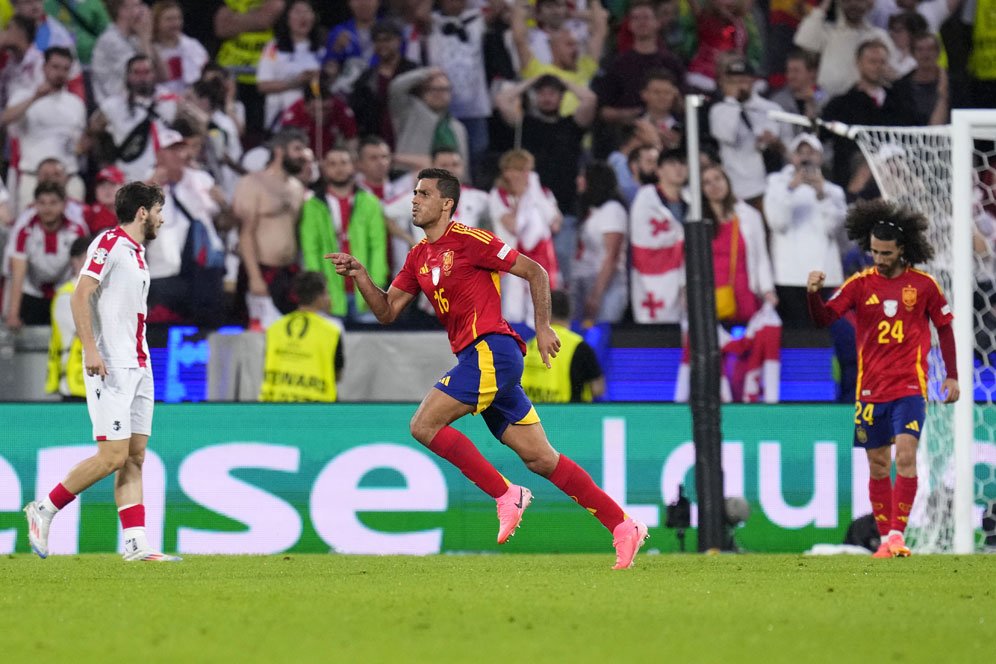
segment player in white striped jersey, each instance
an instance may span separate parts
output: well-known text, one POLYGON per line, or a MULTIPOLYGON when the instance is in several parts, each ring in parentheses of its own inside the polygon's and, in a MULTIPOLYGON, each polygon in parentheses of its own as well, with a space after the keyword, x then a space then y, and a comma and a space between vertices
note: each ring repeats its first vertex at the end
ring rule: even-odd
POLYGON ((125 541, 125 561, 172 561, 180 559, 157 552, 147 540, 142 492, 142 465, 152 425, 154 389, 145 328, 149 275, 143 242, 154 239, 163 222, 161 214, 164 197, 160 187, 132 181, 116 194, 115 211, 121 225, 102 232, 91 244, 70 303, 82 349, 87 404, 98 449, 96 454, 77 465, 46 497, 25 506, 32 549, 42 558, 48 557, 48 531, 55 514, 88 487, 115 472, 115 497, 125 541))

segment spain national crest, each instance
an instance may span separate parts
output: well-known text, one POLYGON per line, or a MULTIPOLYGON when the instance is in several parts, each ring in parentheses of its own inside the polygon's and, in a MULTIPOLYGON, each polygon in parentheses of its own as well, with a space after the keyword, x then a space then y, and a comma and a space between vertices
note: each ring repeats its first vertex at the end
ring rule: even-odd
POLYGON ((891 300, 883 300, 883 306, 884 314, 888 317, 894 317, 898 310, 898 301, 889 299, 891 300))
POLYGON ((450 276, 451 271, 453 267, 455 255, 453 250, 446 250, 442 255, 442 267, 443 271, 446 276, 450 276))
POLYGON ((912 286, 907 286, 902 289, 902 301, 907 310, 911 312, 917 301, 917 289, 912 286))

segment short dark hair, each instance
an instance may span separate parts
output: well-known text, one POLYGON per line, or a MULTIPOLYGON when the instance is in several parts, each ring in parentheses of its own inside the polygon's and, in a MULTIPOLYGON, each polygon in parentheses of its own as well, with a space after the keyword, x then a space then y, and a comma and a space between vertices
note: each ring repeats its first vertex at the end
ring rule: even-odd
POLYGON ((819 63, 819 57, 814 53, 798 47, 795 47, 790 50, 786 56, 786 61, 791 60, 801 61, 809 71, 814 71, 818 69, 819 63))
POLYGON ((429 168, 420 170, 417 176, 417 180, 426 179, 433 179, 437 181, 437 187, 441 195, 446 198, 450 198, 454 201, 452 214, 455 214, 460 198, 461 186, 460 181, 448 170, 436 168, 429 168))
POLYGON ((431 159, 434 161, 438 155, 443 154, 456 154, 462 157, 461 153, 458 149, 445 145, 434 147, 431 152, 431 159))
POLYGON ((662 165, 666 162, 671 161, 679 161, 682 163, 687 163, 687 153, 685 149, 679 148, 669 148, 660 152, 658 159, 658 166, 662 165))
POLYGON ((879 48, 884 49, 888 54, 889 49, 885 42, 876 38, 872 38, 861 43, 856 50, 855 58, 856 60, 861 58, 865 51, 874 48, 879 48))
POLYGON ((677 87, 680 87, 678 81, 675 75, 670 70, 662 68, 655 68, 647 72, 642 83, 641 90, 646 89, 649 84, 654 81, 665 81, 677 87))
POLYGON ((37 184, 34 190, 34 198, 36 199, 45 194, 54 194, 62 200, 65 201, 67 196, 65 188, 61 183, 49 181, 45 181, 37 184))
POLYGON ((558 76, 551 74, 543 74, 532 84, 533 89, 550 88, 554 89, 560 92, 565 92, 567 88, 566 84, 558 76))
POLYGON ((323 294, 327 291, 327 281, 325 275, 316 271, 303 271, 295 276, 292 285, 292 291, 297 299, 299 304, 307 306, 312 304, 323 294))
POLYGON ((630 150, 627 156, 627 165, 631 167, 638 162, 641 156, 644 151, 658 149, 654 146, 646 144, 641 144, 630 150))
POLYGON ((571 308, 571 302, 568 293, 562 290, 551 290, 551 317, 555 319, 562 319, 560 320, 570 319, 572 313, 571 308))
POLYGON ((126 75, 130 72, 134 64, 141 61, 150 61, 150 57, 143 53, 137 53, 129 58, 126 63, 125 71, 126 75))
POLYGON ((71 259, 85 255, 88 248, 93 238, 88 236, 76 238, 71 245, 69 253, 71 259))
POLYGON ((47 64, 53 56, 57 56, 64 57, 72 62, 75 59, 72 53, 68 48, 61 46, 49 46, 44 52, 44 62, 47 64))
POLYGON ((357 147, 357 155, 366 147, 371 146, 389 145, 386 140, 381 136, 374 134, 369 134, 362 136, 357 147))
POLYGON ((161 206, 165 201, 164 196, 161 188, 157 185, 134 181, 126 184, 119 189, 115 197, 115 212, 120 224, 133 223, 140 207, 150 211, 158 202, 161 206))
POLYGON ((300 129, 292 127, 285 127, 276 132, 269 140, 267 144, 271 152, 277 147, 284 148, 294 142, 300 142, 306 145, 309 143, 307 135, 300 129))
POLYGON ((37 27, 32 20, 19 14, 14 14, 8 23, 8 26, 13 26, 18 28, 25 34, 27 41, 33 43, 35 40, 37 32, 37 27))

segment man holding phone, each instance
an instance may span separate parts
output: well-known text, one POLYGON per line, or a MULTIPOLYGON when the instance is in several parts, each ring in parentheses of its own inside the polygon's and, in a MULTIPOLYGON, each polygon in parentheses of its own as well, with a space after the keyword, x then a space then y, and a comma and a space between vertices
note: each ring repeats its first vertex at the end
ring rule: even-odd
POLYGON ((807 308, 806 284, 810 265, 820 265, 819 269, 827 275, 825 284, 832 289, 843 282, 840 247, 837 238, 846 214, 845 194, 841 187, 825 179, 822 172, 823 148, 818 138, 812 134, 802 132, 789 143, 789 163, 782 170, 769 175, 763 203, 765 215, 771 235, 771 252, 776 289, 779 300, 778 311, 785 327, 808 327, 812 325, 807 308))

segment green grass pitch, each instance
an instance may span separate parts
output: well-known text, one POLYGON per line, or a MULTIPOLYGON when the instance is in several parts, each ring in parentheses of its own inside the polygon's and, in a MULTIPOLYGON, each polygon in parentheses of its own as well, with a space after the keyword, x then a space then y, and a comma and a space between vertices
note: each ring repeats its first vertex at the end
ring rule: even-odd
POLYGON ((43 561, 25 554, 0 559, 0 661, 7 663, 73 662, 495 662, 701 662, 705 663, 982 662, 991 660, 996 646, 996 556, 926 556, 880 561, 862 557, 810 557, 779 555, 639 555, 635 569, 613 573, 611 550, 604 555, 464 555, 413 557, 290 555, 265 557, 189 556, 182 564, 126 563, 111 555, 55 556, 43 561))

